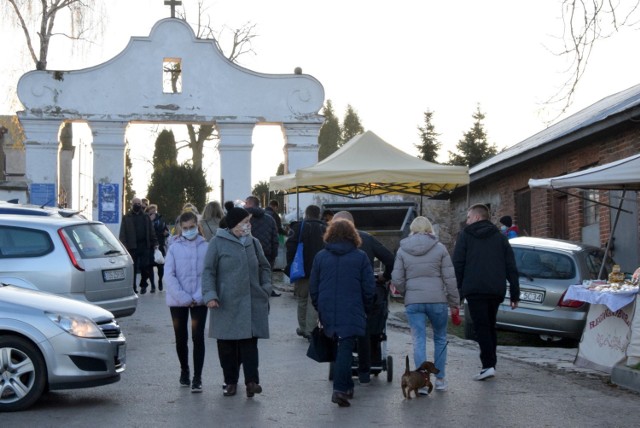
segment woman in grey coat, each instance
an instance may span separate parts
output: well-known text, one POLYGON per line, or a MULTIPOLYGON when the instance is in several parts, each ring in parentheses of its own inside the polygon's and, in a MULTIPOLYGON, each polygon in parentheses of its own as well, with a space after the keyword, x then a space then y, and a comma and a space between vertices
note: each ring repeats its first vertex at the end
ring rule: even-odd
MULTIPOLYGON (((410 225, 411 234, 400 242, 400 247, 397 253, 392 274, 392 281, 398 290, 404 297, 406 312, 412 335, 414 355, 414 364, 418 366, 428 359, 426 351, 426 321, 429 320, 433 329, 435 366, 440 371, 436 376, 436 390, 444 391, 448 387, 445 377, 448 310, 450 306, 452 313, 458 311, 460 301, 454 269, 450 256, 444 245, 432 234, 433 227, 427 218, 419 216, 410 225)), ((427 389, 418 391, 423 395, 429 394, 427 389)))
POLYGON ((260 243, 251 235, 250 214, 242 208, 233 208, 226 214, 227 229, 218 229, 215 237, 211 240, 206 254, 202 282, 203 299, 210 309, 210 336, 216 338, 220 363, 223 371, 225 385, 224 396, 236 395, 240 364, 243 368, 247 396, 252 397, 263 390, 259 383, 257 339, 269 337, 268 317, 271 288, 271 268, 262 250, 260 243))

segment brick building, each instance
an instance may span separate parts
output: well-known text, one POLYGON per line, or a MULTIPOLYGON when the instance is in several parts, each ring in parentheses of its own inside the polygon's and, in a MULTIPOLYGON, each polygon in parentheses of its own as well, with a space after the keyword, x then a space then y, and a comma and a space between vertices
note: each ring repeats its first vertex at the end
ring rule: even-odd
MULTIPOLYGON (((640 84, 605 98, 577 113, 488 159, 470 169, 470 185, 456 191, 451 200, 453 230, 459 230, 464 223, 467 207, 475 202, 489 205, 495 224, 502 215, 511 215, 523 234, 584 242, 601 247, 605 247, 617 210, 582 198, 596 200, 603 204, 618 206, 621 192, 571 189, 568 194, 544 189, 530 189, 527 182, 532 178, 544 178, 558 176, 618 160, 640 152, 640 84)), ((614 238, 613 255, 627 272, 638 266, 639 238, 638 196, 635 192, 626 192, 623 208, 632 212, 620 214, 614 238)))

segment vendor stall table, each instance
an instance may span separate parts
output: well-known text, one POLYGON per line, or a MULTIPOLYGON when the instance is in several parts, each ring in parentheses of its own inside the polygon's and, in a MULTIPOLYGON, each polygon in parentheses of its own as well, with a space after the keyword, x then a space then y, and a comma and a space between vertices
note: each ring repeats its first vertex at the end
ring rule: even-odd
POLYGON ((614 366, 627 358, 627 350, 632 338, 632 324, 638 295, 638 291, 614 293, 590 290, 582 285, 571 285, 566 294, 565 299, 583 301, 591 304, 575 362, 576 366, 591 368, 605 372, 610 373, 614 366))

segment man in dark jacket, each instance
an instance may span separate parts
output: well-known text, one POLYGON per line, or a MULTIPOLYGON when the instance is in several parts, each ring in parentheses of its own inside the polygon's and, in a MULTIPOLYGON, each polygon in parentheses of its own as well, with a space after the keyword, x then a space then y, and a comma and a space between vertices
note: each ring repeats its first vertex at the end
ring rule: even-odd
POLYGON ((520 294, 518 273, 512 248, 507 239, 494 224, 489 221, 489 210, 485 205, 475 204, 467 211, 466 226, 459 236, 454 249, 453 260, 460 297, 466 299, 480 349, 480 357, 483 369, 473 379, 482 380, 495 376, 497 340, 496 329, 496 320, 498 309, 506 294, 506 281, 510 286, 511 309, 517 308, 520 294))
MULTIPOLYGON (((264 254, 273 270, 278 250, 278 235, 277 226, 273 218, 269 215, 260 207, 260 203, 258 198, 254 196, 250 196, 245 199, 245 208, 252 216, 250 221, 251 225, 251 234, 260 241, 264 254)), ((281 295, 272 289, 271 296, 276 297, 281 295)))
MULTIPOLYGON (((358 338, 357 342, 359 383, 364 386, 369 385, 370 381, 370 373, 372 362, 376 365, 381 365, 380 334, 383 332, 374 331, 374 326, 379 324, 374 317, 368 317, 367 327, 367 331, 365 335, 358 338)), ((376 257, 385 267, 383 274, 378 276, 376 280, 377 283, 376 290, 380 287, 385 287, 385 283, 391 279, 391 274, 393 269, 395 258, 394 254, 373 236, 366 232, 357 230, 362 242, 359 249, 365 252, 373 268, 376 257)), ((352 214, 347 211, 341 211, 332 216, 332 221, 336 221, 342 219, 350 221, 356 227, 352 214)), ((383 292, 382 295, 386 296, 386 292, 383 292)), ((373 308, 367 308, 369 312, 373 308)))
POLYGON ((303 243, 303 256, 304 262, 305 278, 299 280, 294 283, 294 294, 297 299, 298 305, 297 309, 298 327, 296 330, 297 334, 306 338, 310 337, 310 333, 317 324, 318 316, 310 300, 309 293, 309 277, 311 273, 314 258, 318 252, 324 248, 323 236, 326 230, 326 226, 320 219, 320 208, 315 205, 309 205, 305 210, 305 216, 303 222, 295 222, 290 224, 291 234, 286 243, 286 249, 287 263, 285 269, 285 275, 290 276, 291 265, 295 256, 297 247, 299 241, 303 243), (302 226, 302 234, 299 233, 302 226))
POLYGON ((271 200, 268 207, 265 208, 265 212, 273 218, 276 223, 277 229, 279 235, 287 235, 284 229, 282 226, 282 222, 280 217, 278 213, 279 209, 279 202, 276 200, 271 200))
MULTIPOLYGON (((133 289, 137 294, 136 281, 136 274, 138 271, 143 272, 151 265, 153 250, 158 247, 158 242, 151 219, 143 212, 141 198, 134 197, 131 202, 131 210, 126 214, 123 217, 119 234, 119 238, 131 256, 134 262, 133 289)), ((141 285, 141 294, 146 293, 147 285, 146 282, 141 285)))

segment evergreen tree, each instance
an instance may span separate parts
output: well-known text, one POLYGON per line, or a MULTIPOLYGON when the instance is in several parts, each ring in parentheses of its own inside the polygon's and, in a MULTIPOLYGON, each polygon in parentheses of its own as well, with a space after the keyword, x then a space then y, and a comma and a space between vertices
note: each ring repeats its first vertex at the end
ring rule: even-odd
POLYGON ((449 150, 449 164, 454 165, 465 165, 472 167, 493 156, 497 153, 497 147, 493 144, 489 144, 483 123, 485 116, 481 111, 479 104, 476 111, 472 116, 474 120, 474 124, 470 130, 463 134, 463 139, 460 140, 456 146, 459 153, 454 153, 449 150))
POLYGON ((190 163, 181 164, 181 170, 182 182, 184 190, 184 203, 189 202, 196 206, 200 210, 204 209, 206 202, 206 195, 212 189, 207 184, 205 175, 203 171, 194 167, 190 163))
POLYGON ((347 105, 347 110, 344 117, 342 129, 340 146, 347 142, 357 135, 358 135, 364 132, 364 129, 361 123, 358 115, 351 105, 347 105))
POLYGON ((252 191, 252 195, 256 197, 260 200, 261 205, 263 208, 267 206, 270 199, 269 184, 265 181, 260 181, 253 187, 252 191))
POLYGON ((319 148, 318 155, 318 161, 323 160, 337 150, 340 144, 341 134, 341 130, 338 118, 335 115, 331 100, 327 100, 326 104, 323 109, 322 114, 325 118, 324 123, 321 128, 318 137, 319 148))
POLYGON ((183 183, 183 168, 178 165, 175 139, 172 131, 167 130, 163 130, 156 139, 155 148, 153 158, 154 170, 148 187, 147 196, 151 202, 157 204, 161 213, 165 216, 165 221, 172 223, 179 214, 183 205, 186 201, 185 190, 183 183))
POLYGON ((434 112, 427 110, 424 114, 424 127, 418 127, 420 139, 423 143, 415 145, 418 149, 420 153, 419 157, 423 160, 436 163, 436 160, 441 144, 438 139, 439 134, 435 132, 435 127, 432 122, 434 112))

